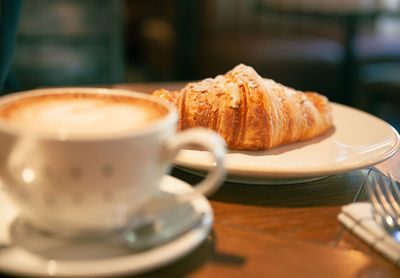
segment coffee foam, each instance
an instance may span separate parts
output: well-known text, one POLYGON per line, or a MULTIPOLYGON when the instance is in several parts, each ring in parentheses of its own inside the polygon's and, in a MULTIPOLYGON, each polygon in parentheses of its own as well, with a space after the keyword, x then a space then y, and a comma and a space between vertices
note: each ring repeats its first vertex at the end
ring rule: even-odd
POLYGON ((42 132, 69 135, 97 135, 121 133, 139 128, 145 126, 151 122, 162 117, 168 113, 167 108, 149 100, 121 95, 81 93, 69 93, 67 94, 41 95, 22 98, 8 103, 0 107, 0 116, 12 124, 17 125, 25 129, 29 129, 42 132))

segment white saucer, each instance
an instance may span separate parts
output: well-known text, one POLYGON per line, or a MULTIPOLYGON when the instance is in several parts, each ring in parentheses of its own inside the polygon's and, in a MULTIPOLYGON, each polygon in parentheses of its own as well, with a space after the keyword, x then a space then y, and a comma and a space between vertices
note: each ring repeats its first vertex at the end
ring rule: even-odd
MULTIPOLYGON (((27 234, 27 242, 12 246, 11 241, 15 242, 14 230, 18 212, 9 200, 0 184, 0 272, 24 276, 42 276, 65 277, 90 276, 94 277, 141 273, 158 268, 178 259, 194 249, 204 240, 210 231, 213 219, 212 209, 206 198, 202 196, 195 197, 185 205, 190 207, 191 216, 183 213, 183 217, 187 217, 189 223, 198 219, 192 215, 202 215, 200 223, 190 223, 190 228, 187 232, 153 248, 140 251, 108 241, 98 242, 99 241, 70 242, 56 238, 42 238, 37 238, 33 241, 29 241, 29 236, 34 237, 27 234)), ((192 190, 191 186, 171 176, 165 176, 162 181, 161 189, 168 194, 178 194, 192 190)), ((22 240, 20 234, 18 240, 22 240)))
MULTIPOLYGON (((309 140, 280 146, 266 151, 229 151, 225 158, 227 173, 226 181, 262 184, 285 184, 306 182, 323 178, 327 176, 366 168, 388 159, 398 151, 400 144, 399 135, 395 129, 384 121, 370 114, 348 106, 332 103, 334 118, 333 127, 324 134, 309 140)), ((182 150, 174 162, 178 167, 190 172, 201 175, 213 167, 213 160, 210 152, 195 150, 182 150)))

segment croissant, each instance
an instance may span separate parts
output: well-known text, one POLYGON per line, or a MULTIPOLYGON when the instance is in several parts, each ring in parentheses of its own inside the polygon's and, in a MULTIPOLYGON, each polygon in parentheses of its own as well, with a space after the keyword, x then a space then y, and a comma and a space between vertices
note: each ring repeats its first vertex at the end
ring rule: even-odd
POLYGON ((243 150, 266 150, 280 145, 309 139, 317 136, 325 132, 333 125, 333 112, 327 97, 313 92, 303 92, 284 86, 269 79, 260 77, 252 67, 240 64, 224 75, 219 75, 214 78, 208 78, 198 82, 189 83, 181 91, 170 91, 162 89, 156 91, 151 94, 175 105, 179 113, 178 130, 182 130, 193 127, 203 127, 212 129, 219 133, 225 140, 227 145, 230 149, 243 150))

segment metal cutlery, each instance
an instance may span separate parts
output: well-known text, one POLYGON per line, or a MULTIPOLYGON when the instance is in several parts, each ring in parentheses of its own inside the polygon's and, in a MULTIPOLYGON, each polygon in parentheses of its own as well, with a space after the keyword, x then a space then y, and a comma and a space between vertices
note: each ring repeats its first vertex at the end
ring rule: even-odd
POLYGON ((373 208, 373 215, 378 224, 394 237, 396 241, 400 242, 400 195, 399 184, 395 181, 391 175, 386 176, 376 171, 371 171, 366 180, 366 184, 367 192, 373 208))

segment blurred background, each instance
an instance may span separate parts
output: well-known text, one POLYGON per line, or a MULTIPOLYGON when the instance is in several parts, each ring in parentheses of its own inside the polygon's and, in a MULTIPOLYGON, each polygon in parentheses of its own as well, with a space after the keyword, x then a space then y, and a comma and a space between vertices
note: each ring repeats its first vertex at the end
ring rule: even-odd
POLYGON ((44 86, 106 85, 127 82, 158 82, 198 80, 224 73, 240 63, 252 66, 262 76, 303 91, 316 91, 327 96, 333 101, 357 107, 379 116, 400 130, 400 0, 163 0, 31 0, 23 1, 11 71, 7 80, 5 93, 44 86))

